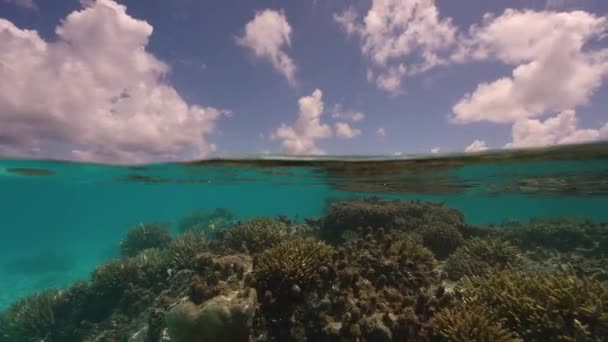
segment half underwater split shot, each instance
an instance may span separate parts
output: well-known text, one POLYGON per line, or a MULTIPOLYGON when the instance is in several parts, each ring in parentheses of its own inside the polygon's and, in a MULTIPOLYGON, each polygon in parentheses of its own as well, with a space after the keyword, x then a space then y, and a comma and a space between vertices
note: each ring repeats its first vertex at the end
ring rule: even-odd
POLYGON ((16 159, 0 159, 1 222, 0 257, 0 341, 372 341, 607 341, 608 331, 608 143, 438 156, 395 157, 319 158, 274 157, 206 160, 182 163, 124 166, 16 159))

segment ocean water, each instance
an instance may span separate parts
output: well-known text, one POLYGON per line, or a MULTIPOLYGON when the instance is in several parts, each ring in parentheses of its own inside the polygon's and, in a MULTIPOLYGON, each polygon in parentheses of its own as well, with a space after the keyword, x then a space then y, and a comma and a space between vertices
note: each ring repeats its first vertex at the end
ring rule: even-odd
POLYGON ((228 209, 240 220, 258 216, 286 216, 296 220, 323 215, 329 203, 343 199, 375 196, 390 199, 439 201, 462 212, 467 223, 478 225, 499 224, 508 220, 525 221, 531 218, 580 217, 598 221, 608 221, 608 144, 599 144, 539 150, 502 152, 467 155, 355 158, 294 159, 275 157, 211 160, 198 162, 133 166, 118 166, 48 161, 0 159, 0 309, 6 308, 18 299, 44 289, 65 287, 79 279, 88 279, 93 268, 120 255, 119 243, 129 228, 142 223, 162 220, 171 223, 175 234, 180 219, 197 210, 228 209))

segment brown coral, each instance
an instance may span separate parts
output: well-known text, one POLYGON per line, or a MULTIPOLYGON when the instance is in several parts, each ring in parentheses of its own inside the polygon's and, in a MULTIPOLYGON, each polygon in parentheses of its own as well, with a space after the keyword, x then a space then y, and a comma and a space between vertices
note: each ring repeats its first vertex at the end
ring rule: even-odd
POLYGON ((504 342, 519 342, 524 340, 517 337, 517 335, 505 328, 502 323, 494 318, 489 310, 481 306, 466 306, 462 305, 452 309, 445 309, 436 314, 432 320, 432 324, 437 334, 441 336, 443 340, 457 342, 481 341, 504 342))
POLYGON ((254 262, 254 276, 258 293, 263 294, 271 290, 273 298, 281 298, 298 297, 301 292, 316 286, 323 272, 321 267, 327 267, 332 261, 333 249, 325 243, 312 239, 295 239, 278 245, 262 253, 254 262))
POLYGON ((446 207, 439 203, 394 200, 394 201, 383 200, 376 198, 368 198, 334 202, 328 206, 321 233, 323 238, 334 241, 341 241, 342 233, 348 230, 353 230, 359 227, 385 228, 387 230, 397 229, 403 231, 412 231, 426 223, 433 222, 442 222, 457 227, 463 225, 463 214, 456 210, 446 207))
POLYGON ((456 280, 464 276, 478 275, 489 271, 502 269, 510 267, 521 267, 523 261, 520 250, 505 241, 497 239, 485 239, 475 238, 465 242, 465 244, 458 248, 446 261, 445 270, 451 279, 456 280))
POLYGON ((259 253, 267 249, 275 246, 285 240, 287 236, 286 224, 278 220, 270 218, 258 217, 244 222, 226 231, 223 237, 223 241, 228 248, 241 252, 248 252, 252 254, 259 253))
POLYGON ((504 270, 497 273, 473 277, 465 277, 459 282, 458 287, 464 302, 469 304, 488 308, 493 318, 504 321, 504 326, 515 332, 526 340, 537 341, 567 341, 596 340, 608 336, 608 286, 596 280, 578 277, 568 273, 543 274, 533 275, 522 271, 504 270))

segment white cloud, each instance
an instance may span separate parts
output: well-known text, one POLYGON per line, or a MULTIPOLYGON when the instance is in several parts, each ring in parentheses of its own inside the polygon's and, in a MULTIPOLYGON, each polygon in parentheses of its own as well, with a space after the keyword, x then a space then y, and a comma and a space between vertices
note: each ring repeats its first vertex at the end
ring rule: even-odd
POLYGON ((434 154, 438 154, 440 152, 440 148, 438 147, 434 147, 431 149, 431 153, 434 154))
POLYGON ((477 152, 484 151, 488 149, 488 147, 485 141, 481 140, 474 140, 470 145, 466 147, 464 151, 467 152, 477 152))
POLYGON ((335 21, 341 25, 348 35, 357 35, 361 40, 361 52, 370 59, 379 76, 375 78, 375 82, 379 88, 394 93, 399 91, 401 83, 401 78, 407 74, 417 74, 428 70, 437 65, 443 64, 446 60, 440 54, 455 43, 456 29, 449 19, 441 19, 434 0, 373 0, 371 7, 364 18, 360 19, 358 13, 352 8, 334 16, 335 21), (407 58, 408 65, 403 64, 407 58))
POLYGON ((320 118, 323 113, 324 105, 322 99, 322 91, 316 88, 311 95, 300 98, 298 102, 299 106, 299 111, 297 119, 293 126, 283 124, 271 135, 271 139, 278 139, 282 140, 283 152, 290 154, 324 154, 323 150, 316 146, 316 140, 330 137, 332 133, 330 125, 320 123, 320 118))
POLYGON ((387 134, 385 129, 382 127, 381 127, 376 130, 376 134, 381 137, 386 137, 387 134))
POLYGON ((0 80, 0 143, 3 151, 13 155, 32 155, 51 142, 75 146, 71 155, 62 157, 111 162, 141 162, 202 157, 216 148, 205 137, 214 131, 216 122, 223 112, 214 108, 187 104, 164 79, 170 67, 145 50, 153 28, 147 22, 130 17, 126 12, 126 7, 109 0, 97 0, 86 7, 67 16, 56 29, 57 38, 49 42, 43 40, 36 31, 20 29, 7 20, 0 19, 0 80))
POLYGON ((246 24, 243 36, 237 38, 237 44, 249 49, 258 57, 270 61, 275 70, 285 76, 289 83, 293 85, 296 81, 295 78, 296 66, 292 59, 284 50, 286 48, 290 46, 292 29, 287 20, 285 14, 281 11, 267 9, 256 13, 254 18, 246 24))
POLYGON ((608 18, 581 11, 561 12, 518 10, 509 9, 499 16, 486 15, 482 23, 471 27, 467 38, 462 41, 453 57, 453 61, 496 60, 514 67, 511 76, 479 84, 473 93, 467 94, 453 106, 453 121, 459 123, 486 121, 498 123, 512 124, 512 141, 505 147, 527 147, 600 140, 600 129, 578 129, 575 109, 588 104, 608 73, 608 49, 592 44, 608 34, 608 18), (538 118, 552 116, 543 121, 538 118))
POLYGON ((536 119, 525 119, 517 122, 513 125, 512 134, 512 141, 506 147, 512 148, 537 147, 560 144, 569 144, 596 141, 600 139, 608 137, 608 123, 599 129, 582 129, 578 127, 578 121, 576 117, 576 113, 572 110, 566 110, 556 116, 547 119, 543 121, 536 119))
POLYGON ((473 93, 465 95, 453 108, 455 122, 466 123, 480 121, 488 121, 500 123, 512 123, 520 120, 569 110, 589 103, 592 94, 600 87, 602 80, 608 73, 608 49, 593 49, 587 45, 595 39, 608 34, 608 18, 580 11, 568 12, 543 12, 506 10, 500 17, 486 15, 482 25, 474 25, 470 30, 470 37, 461 45, 461 49, 454 55, 456 60, 473 60, 496 59, 506 64, 515 66, 511 76, 488 82, 479 84, 473 93))
POLYGON ((343 110, 341 104, 335 104, 332 110, 331 117, 337 119, 341 119, 348 120, 353 122, 357 122, 361 121, 365 118, 365 114, 361 112, 347 111, 343 110))
MULTIPOLYGON (((403 64, 398 65, 389 67, 385 70, 375 77, 375 82, 379 89, 384 90, 392 94, 399 94, 401 90, 402 77, 406 74, 406 70, 403 64)), ((373 73, 369 75, 373 78, 373 73)))
POLYGON ((5 3, 13 4, 19 7, 25 8, 27 9, 34 10, 38 8, 38 7, 34 1, 35 0, 4 0, 5 3))
POLYGON ((353 138, 361 134, 361 130, 353 127, 348 124, 349 123, 343 122, 336 122, 335 125, 336 135, 339 137, 345 138, 350 139, 348 138, 353 138))

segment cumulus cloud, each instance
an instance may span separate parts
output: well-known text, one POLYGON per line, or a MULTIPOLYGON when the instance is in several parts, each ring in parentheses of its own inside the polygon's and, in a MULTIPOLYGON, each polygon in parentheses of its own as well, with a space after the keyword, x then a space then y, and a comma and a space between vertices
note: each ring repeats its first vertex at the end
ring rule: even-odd
POLYGON ((256 13, 254 18, 246 24, 243 35, 236 39, 238 45, 242 46, 252 51, 256 57, 268 60, 276 70, 286 78, 291 85, 295 84, 295 78, 296 66, 291 57, 285 51, 291 44, 291 35, 292 29, 287 20, 285 14, 281 11, 267 9, 256 13))
POLYGON ((0 80, 0 145, 3 152, 12 155, 34 155, 50 142, 74 147, 70 154, 61 157, 108 162, 142 162, 203 157, 216 147, 207 141, 206 136, 215 130, 216 121, 222 114, 222 110, 185 103, 175 89, 163 81, 170 67, 145 50, 153 28, 147 22, 133 18, 126 13, 126 7, 110 0, 97 0, 68 15, 56 29, 57 38, 50 41, 43 40, 36 31, 18 28, 8 20, 0 19, 0 80))
POLYGON ((353 138, 361 134, 361 130, 353 127, 348 124, 349 123, 343 122, 336 122, 335 125, 336 134, 338 137, 345 138, 350 139, 348 138, 353 138))
POLYGON ((330 137, 332 134, 331 126, 321 123, 320 119, 324 109, 324 104, 322 100, 322 91, 316 88, 311 95, 300 98, 298 102, 299 108, 298 118, 293 125, 288 125, 284 123, 271 135, 271 139, 278 139, 282 140, 283 152, 290 154, 322 154, 325 152, 316 145, 317 140, 330 137))
POLYGON ((542 121, 535 119, 527 119, 518 121, 513 125, 512 134, 512 141, 506 147, 518 148, 529 147, 536 147, 560 144, 569 144, 589 142, 608 138, 608 123, 599 129, 583 129, 578 127, 578 122, 575 111, 571 110, 567 110, 555 116, 542 121))
POLYGON ((485 141, 481 140, 475 140, 469 145, 465 148, 464 152, 477 152, 484 151, 488 149, 488 147, 485 141))
POLYGON ((34 10, 38 8, 34 0, 4 0, 5 3, 13 4, 19 7, 27 9, 34 10))
POLYGON ((431 153, 434 154, 438 154, 440 152, 440 148, 438 147, 434 147, 431 149, 431 153))
POLYGON ((500 16, 494 17, 487 14, 482 25, 474 25, 470 30, 470 36, 461 46, 455 58, 476 60, 495 59, 507 64, 515 66, 511 76, 480 84, 472 93, 466 95, 453 106, 454 120, 461 123, 480 121, 488 121, 500 123, 511 123, 519 120, 572 109, 588 103, 592 94, 600 87, 602 80, 608 73, 608 49, 593 49, 588 47, 589 42, 608 34, 608 18, 580 11, 568 12, 544 12, 507 10, 500 16))
POLYGON ((365 117, 365 114, 361 112, 350 111, 344 110, 343 109, 341 104, 335 104, 332 110, 331 117, 337 119, 341 119, 356 122, 362 121, 365 117))
POLYGON ((387 134, 385 129, 382 127, 381 127, 376 130, 376 134, 380 137, 386 137, 387 134))
POLYGON ((401 79, 408 74, 417 74, 428 70, 438 65, 445 63, 446 59, 442 54, 448 48, 455 43, 457 30, 449 18, 445 19, 440 18, 438 9, 435 4, 434 0, 373 0, 371 7, 362 19, 352 7, 334 16, 334 20, 350 35, 354 35, 360 38, 362 54, 369 58, 377 72, 372 73, 368 78, 373 80, 379 88, 392 93, 398 92, 401 86, 401 79), (404 64, 406 58, 410 63, 404 64))

